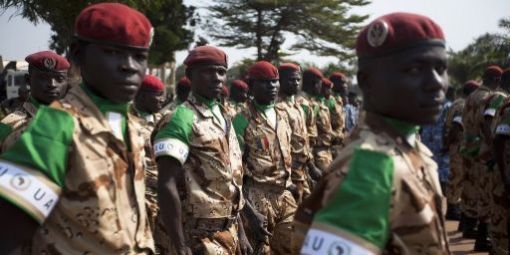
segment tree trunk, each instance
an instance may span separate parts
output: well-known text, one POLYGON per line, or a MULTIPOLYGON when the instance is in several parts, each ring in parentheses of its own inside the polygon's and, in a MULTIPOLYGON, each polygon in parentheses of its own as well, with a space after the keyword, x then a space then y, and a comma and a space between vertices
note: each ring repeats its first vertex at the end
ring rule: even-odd
POLYGON ((262 52, 262 32, 263 34, 262 27, 262 10, 258 9, 257 10, 257 21, 256 38, 257 56, 257 60, 262 60, 263 57, 262 52))

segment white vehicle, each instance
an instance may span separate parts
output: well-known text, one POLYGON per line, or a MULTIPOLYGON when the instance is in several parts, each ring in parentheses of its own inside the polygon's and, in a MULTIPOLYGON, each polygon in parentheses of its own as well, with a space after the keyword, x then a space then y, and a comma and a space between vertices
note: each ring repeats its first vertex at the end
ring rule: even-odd
POLYGON ((25 76, 25 74, 29 74, 27 70, 14 71, 16 70, 7 70, 7 73, 5 77, 6 85, 7 86, 5 86, 7 99, 18 97, 18 91, 19 87, 23 86, 27 86, 25 76))

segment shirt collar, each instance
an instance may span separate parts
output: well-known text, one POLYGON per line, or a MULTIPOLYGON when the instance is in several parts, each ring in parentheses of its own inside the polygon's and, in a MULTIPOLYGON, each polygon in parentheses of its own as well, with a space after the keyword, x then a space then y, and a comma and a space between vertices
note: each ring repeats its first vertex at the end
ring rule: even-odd
POLYGON ((129 103, 115 103, 98 95, 91 90, 87 85, 83 84, 82 83, 81 87, 84 91, 91 99, 94 104, 98 107, 103 114, 107 112, 116 112, 120 113, 125 116, 127 116, 127 113, 129 109, 129 103))
POLYGON ((388 124, 395 129, 398 133, 404 137, 408 138, 416 134, 419 130, 419 126, 417 125, 411 124, 407 122, 388 117, 383 117, 383 118, 386 122, 388 124))

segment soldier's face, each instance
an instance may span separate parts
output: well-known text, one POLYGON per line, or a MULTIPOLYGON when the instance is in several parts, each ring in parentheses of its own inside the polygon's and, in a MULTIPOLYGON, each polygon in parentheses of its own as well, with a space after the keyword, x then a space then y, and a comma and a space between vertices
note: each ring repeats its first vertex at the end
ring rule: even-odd
POLYGON ((299 71, 284 71, 280 73, 280 78, 281 92, 288 95, 295 95, 298 91, 301 81, 301 75, 299 71))
POLYGON ((258 104, 267 105, 274 103, 276 99, 280 85, 278 79, 255 79, 250 81, 250 91, 254 98, 258 104))
POLYGON ((347 88, 347 83, 343 80, 336 80, 336 78, 334 82, 333 80, 334 85, 333 90, 338 93, 344 98, 347 96, 348 86, 347 88))
POLYGON ((49 104, 55 100, 62 98, 66 94, 68 86, 68 80, 67 71, 55 72, 47 72, 39 70, 35 68, 31 68, 28 77, 27 82, 30 83, 32 96, 37 100, 45 104, 49 104))
POLYGON ((227 68, 221 65, 210 64, 201 65, 195 66, 190 70, 188 78, 191 80, 191 88, 193 92, 207 99, 218 99, 222 92, 222 88, 223 84, 226 80, 227 68))
POLYGON ((359 84, 363 91, 367 110, 408 122, 419 125, 430 124, 434 123, 439 117, 442 110, 446 90, 448 86, 447 65, 447 55, 444 47, 433 46, 429 46, 403 52, 376 60, 371 64, 373 68, 369 68, 365 74, 358 76, 359 84))
POLYGON ((232 86, 230 92, 231 90, 231 96, 230 96, 234 101, 239 102, 245 102, 247 99, 248 98, 248 94, 246 90, 237 88, 238 87, 232 86))
POLYGON ((142 82, 147 67, 148 55, 148 51, 144 50, 103 45, 91 43, 85 46, 85 50, 80 53, 79 62, 81 69, 82 77, 85 83, 101 96, 115 103, 126 103, 133 100, 142 82))
POLYGON ((165 92, 163 91, 158 91, 147 89, 140 89, 137 94, 136 97, 135 101, 137 108, 146 112, 153 113, 157 112, 162 108, 166 98, 165 96, 165 92))
POLYGON ((331 96, 332 92, 332 88, 324 85, 322 87, 321 95, 325 97, 325 98, 329 98, 331 96))

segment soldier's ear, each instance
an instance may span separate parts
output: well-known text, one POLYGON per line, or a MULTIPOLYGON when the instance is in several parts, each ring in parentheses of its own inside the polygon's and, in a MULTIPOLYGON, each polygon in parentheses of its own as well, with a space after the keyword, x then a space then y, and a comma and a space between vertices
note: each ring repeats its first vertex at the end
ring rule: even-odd
POLYGON ((185 71, 185 75, 191 82, 192 78, 192 69, 188 68, 186 68, 185 71))
POLYGON ((83 44, 78 41, 73 41, 69 47, 69 59, 74 63, 79 66, 81 65, 81 59, 83 55, 85 48, 85 44, 83 44))

